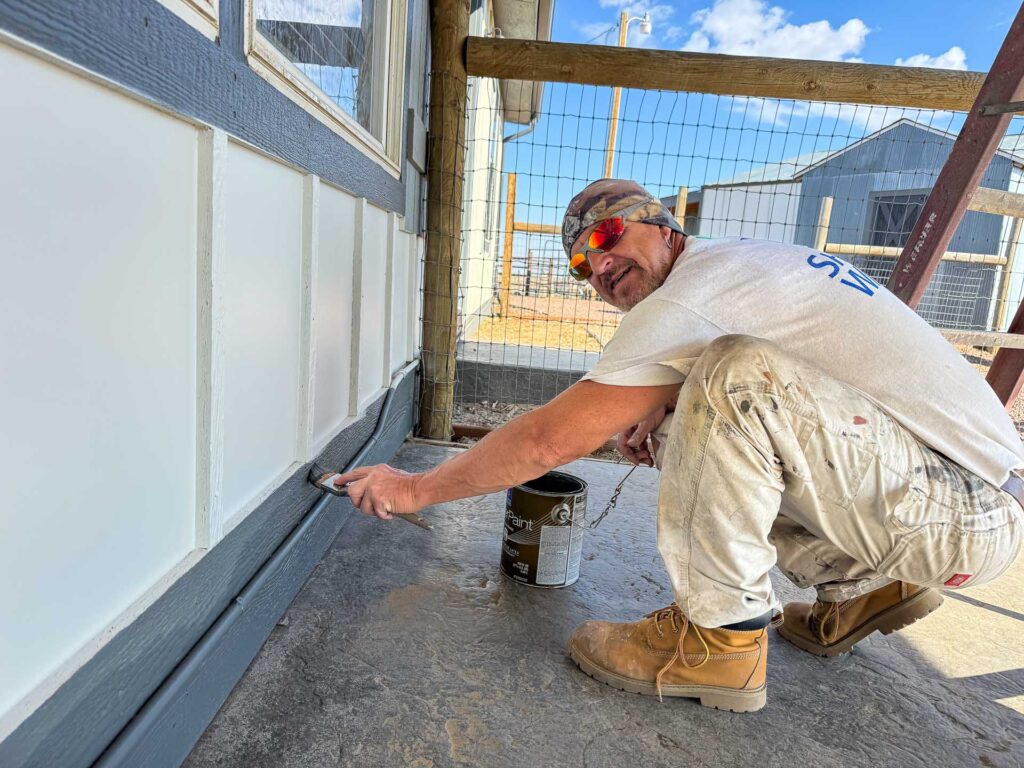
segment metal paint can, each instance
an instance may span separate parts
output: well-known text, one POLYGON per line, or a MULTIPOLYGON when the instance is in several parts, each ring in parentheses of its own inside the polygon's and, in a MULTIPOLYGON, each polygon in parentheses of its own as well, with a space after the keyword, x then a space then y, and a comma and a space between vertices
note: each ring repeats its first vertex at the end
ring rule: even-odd
POLYGON ((587 485, 582 479, 563 472, 550 472, 541 477, 507 490, 501 561, 501 572, 511 580, 531 586, 553 588, 568 586, 578 581, 585 524, 587 485))

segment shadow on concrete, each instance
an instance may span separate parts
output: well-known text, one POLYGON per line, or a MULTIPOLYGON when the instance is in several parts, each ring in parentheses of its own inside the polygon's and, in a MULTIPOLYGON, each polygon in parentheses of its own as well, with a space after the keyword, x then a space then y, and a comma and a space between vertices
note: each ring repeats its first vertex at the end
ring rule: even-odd
MULTIPOLYGON (((530 589, 501 578, 498 567, 505 495, 496 494, 428 509, 435 532, 354 516, 290 608, 288 625, 277 629, 187 761, 189 768, 297 766, 608 766, 772 766, 825 768, 843 766, 1019 766, 1024 760, 1024 717, 1012 708, 1024 692, 1024 657, 1018 621, 1024 569, 1017 567, 998 584, 946 602, 938 612, 895 636, 872 636, 843 658, 823 659, 805 654, 773 634, 770 643, 768 705, 757 714, 737 715, 706 709, 689 700, 656 700, 611 689, 580 673, 565 655, 565 644, 573 628, 588 617, 630 621, 673 600, 655 542, 656 472, 644 468, 631 477, 613 514, 585 540, 582 577, 574 587, 556 590, 530 589)), ((590 483, 589 507, 599 512, 627 466, 581 460, 568 468, 590 483)), ((410 471, 431 467, 450 454, 449 449, 407 443, 395 461, 410 471)), ((773 573, 779 596, 785 601, 810 597, 773 573)))

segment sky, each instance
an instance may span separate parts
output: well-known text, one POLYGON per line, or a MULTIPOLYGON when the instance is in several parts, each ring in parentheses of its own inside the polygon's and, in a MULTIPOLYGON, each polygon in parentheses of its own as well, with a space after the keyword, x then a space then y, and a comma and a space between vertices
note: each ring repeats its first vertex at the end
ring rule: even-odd
POLYGON ((618 15, 623 9, 635 17, 650 11, 654 23, 651 36, 642 35, 636 22, 630 25, 628 45, 666 49, 889 64, 904 63, 919 66, 939 65, 948 68, 987 71, 1011 21, 1020 6, 1017 0, 861 0, 855 3, 820 0, 783 0, 777 4, 758 0, 675 0, 669 3, 650 0, 556 0, 552 40, 582 43, 597 37, 600 43, 607 28, 615 28, 607 38, 608 44, 616 44, 618 15))
MULTIPOLYGON (((987 71, 1017 10, 1020 0, 861 0, 857 3, 816 0, 596 0, 555 0, 552 41, 616 45, 619 13, 624 10, 634 17, 650 12, 654 27, 650 35, 642 35, 639 22, 630 23, 627 45, 634 47, 987 71)), ((624 91, 614 176, 635 178, 659 194, 670 194, 680 186, 698 190, 701 184, 724 180, 758 166, 814 152, 835 151, 903 116, 955 134, 962 124, 963 115, 941 112, 645 91, 624 91)), ((544 111, 535 131, 506 145, 504 170, 519 173, 519 202, 528 209, 516 217, 542 221, 557 218, 570 197, 589 180, 602 177, 611 89, 546 83, 544 111)), ((508 124, 506 135, 522 128, 508 124)))

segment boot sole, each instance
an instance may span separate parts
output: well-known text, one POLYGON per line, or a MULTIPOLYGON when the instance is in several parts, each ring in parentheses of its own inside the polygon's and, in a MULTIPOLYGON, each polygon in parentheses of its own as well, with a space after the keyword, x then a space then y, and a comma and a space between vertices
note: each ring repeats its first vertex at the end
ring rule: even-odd
MULTIPOLYGON (((701 705, 715 709, 740 713, 757 711, 764 707, 766 702, 766 683, 756 689, 743 690, 701 685, 676 685, 666 684, 661 686, 661 696, 699 699, 701 705)), ((658 695, 656 684, 624 677, 599 666, 570 643, 569 654, 574 663, 587 675, 614 688, 637 694, 654 696, 658 695)))
POLYGON ((825 645, 788 632, 784 623, 776 629, 778 634, 793 645, 809 653, 823 657, 834 657, 849 652, 856 643, 876 631, 884 635, 888 635, 906 627, 930 614, 943 603, 944 598, 936 589, 926 589, 874 616, 845 637, 833 644, 825 645))

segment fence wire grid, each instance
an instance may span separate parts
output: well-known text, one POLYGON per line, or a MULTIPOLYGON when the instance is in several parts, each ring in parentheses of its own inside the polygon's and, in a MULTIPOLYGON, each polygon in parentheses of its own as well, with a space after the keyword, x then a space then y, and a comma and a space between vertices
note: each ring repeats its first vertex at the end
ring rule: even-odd
MULTIPOLYGON (((636 180, 661 197, 689 234, 703 238, 743 236, 822 248, 844 258, 884 285, 962 126, 965 113, 678 92, 623 89, 610 175, 636 180)), ((454 423, 494 427, 564 390, 594 364, 623 316, 586 285, 569 277, 558 231, 566 204, 585 185, 605 175, 613 88, 546 83, 535 129, 505 121, 516 91, 495 80, 470 77, 465 132, 462 251, 459 273, 459 306, 454 423)), ((960 225, 917 311, 935 327, 950 331, 1005 331, 1024 294, 1024 266, 1017 264, 1022 237, 1020 220, 971 210, 960 225)), ((1015 118, 981 184, 996 190, 1024 193, 1024 118, 1015 118)), ((995 350, 959 344, 960 351, 984 374, 995 350)))

